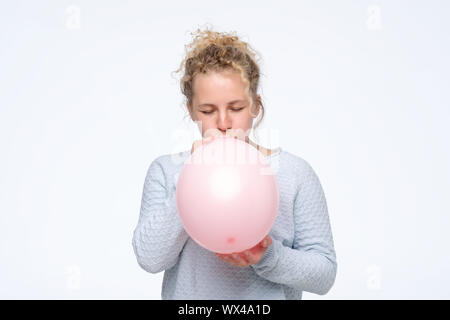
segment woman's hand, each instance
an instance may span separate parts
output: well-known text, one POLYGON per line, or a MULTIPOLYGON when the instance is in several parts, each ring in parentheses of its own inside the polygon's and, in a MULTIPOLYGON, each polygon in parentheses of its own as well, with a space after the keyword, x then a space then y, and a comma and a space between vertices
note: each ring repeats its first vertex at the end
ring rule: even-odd
POLYGON ((267 249, 272 243, 271 237, 268 234, 264 239, 251 249, 246 250, 242 252, 229 254, 223 254, 215 253, 221 260, 231 264, 234 266, 247 267, 253 264, 257 264, 260 261, 267 249))
POLYGON ((195 149, 202 145, 206 144, 212 141, 216 138, 223 137, 231 137, 237 139, 239 139, 245 142, 248 142, 248 136, 242 135, 238 129, 234 130, 235 129, 228 129, 224 135, 220 130, 216 129, 208 129, 205 134, 206 135, 202 138, 204 139, 194 141, 194 142, 191 149, 191 155, 195 150, 195 149))
POLYGON ((210 142, 214 140, 215 136, 209 136, 209 137, 199 140, 194 141, 194 142, 191 149, 191 155, 195 150, 195 149, 210 142))

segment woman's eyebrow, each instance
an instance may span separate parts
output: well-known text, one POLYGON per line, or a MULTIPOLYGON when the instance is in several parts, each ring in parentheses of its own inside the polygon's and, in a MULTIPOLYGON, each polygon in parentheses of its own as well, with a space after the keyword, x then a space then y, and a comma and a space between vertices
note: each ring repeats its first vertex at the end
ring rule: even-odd
MULTIPOLYGON (((202 103, 204 104, 200 104, 199 107, 206 106, 216 107, 217 106, 211 103, 202 103)), ((231 105, 238 102, 244 102, 244 100, 234 100, 229 102, 228 101, 228 105, 231 105)))

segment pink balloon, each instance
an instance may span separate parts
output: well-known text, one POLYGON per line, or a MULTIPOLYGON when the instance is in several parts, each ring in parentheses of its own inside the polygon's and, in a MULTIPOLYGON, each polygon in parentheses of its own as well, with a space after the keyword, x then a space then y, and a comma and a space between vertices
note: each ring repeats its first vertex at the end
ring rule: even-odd
POLYGON ((197 148, 185 162, 178 179, 176 191, 176 203, 179 215, 184 228, 191 238, 201 246, 210 251, 224 254, 243 251, 251 248, 260 242, 269 232, 276 218, 279 204, 279 194, 277 182, 269 163, 257 149, 244 141, 230 137, 222 136, 197 148))

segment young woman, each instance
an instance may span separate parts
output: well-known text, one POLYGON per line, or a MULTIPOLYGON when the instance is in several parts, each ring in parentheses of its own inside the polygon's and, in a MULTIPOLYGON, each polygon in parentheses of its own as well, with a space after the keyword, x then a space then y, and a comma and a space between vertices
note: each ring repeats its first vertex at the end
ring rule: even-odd
POLYGON ((248 133, 258 125, 264 116, 264 108, 258 91, 260 72, 254 49, 234 35, 199 29, 192 42, 187 48, 186 56, 178 70, 185 69, 181 81, 181 90, 186 99, 186 107, 192 120, 198 124, 204 139, 194 142, 191 149, 179 154, 185 159, 202 143, 207 143, 216 135, 233 135, 256 147, 272 164, 275 159, 279 166, 275 172, 280 194, 279 209, 276 220, 269 234, 256 246, 248 250, 227 255, 213 253, 200 246, 188 236, 182 225, 177 212, 175 196, 177 177, 183 167, 183 163, 173 161, 170 154, 158 156, 150 165, 145 180, 138 224, 134 232, 132 244, 139 265, 151 274, 165 271, 162 288, 162 299, 301 299, 303 291, 324 295, 333 287, 337 271, 337 262, 325 196, 318 178, 311 166, 303 159, 280 148, 272 150, 261 147, 249 139, 248 133), (263 115, 253 128, 253 122, 259 113, 263 115))

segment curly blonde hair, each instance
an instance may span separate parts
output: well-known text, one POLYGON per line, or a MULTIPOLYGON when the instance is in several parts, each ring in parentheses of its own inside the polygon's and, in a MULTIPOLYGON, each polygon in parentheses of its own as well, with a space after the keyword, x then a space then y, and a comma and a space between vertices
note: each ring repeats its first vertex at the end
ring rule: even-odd
POLYGON ((181 63, 179 68, 173 72, 185 71, 180 80, 181 91, 187 101, 192 109, 193 94, 193 83, 195 75, 200 73, 204 74, 210 71, 215 71, 217 72, 231 70, 239 72, 242 80, 245 85, 245 90, 247 97, 250 102, 250 112, 253 117, 257 116, 253 112, 253 106, 260 104, 261 108, 261 116, 254 129, 260 124, 264 117, 264 107, 257 93, 260 79, 260 69, 258 65, 260 55, 247 43, 239 39, 235 32, 216 32, 207 28, 203 30, 198 29, 194 32, 189 33, 194 37, 190 44, 185 45, 186 56, 181 63))

